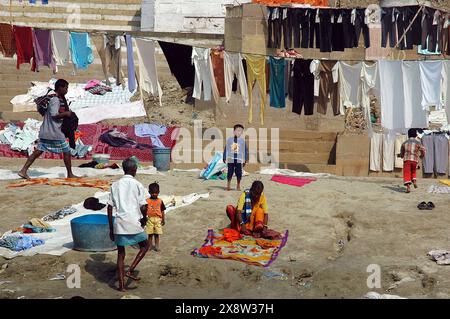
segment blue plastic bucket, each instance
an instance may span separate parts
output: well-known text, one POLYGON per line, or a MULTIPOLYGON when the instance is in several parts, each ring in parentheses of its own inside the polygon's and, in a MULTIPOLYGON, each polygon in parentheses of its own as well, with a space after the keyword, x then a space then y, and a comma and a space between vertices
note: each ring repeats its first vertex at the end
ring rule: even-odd
POLYGON ((153 166, 159 171, 168 171, 170 168, 170 163, 171 149, 169 148, 154 148, 152 149, 153 157, 153 166))
POLYGON ((81 251, 99 252, 110 251, 116 249, 116 246, 114 242, 110 240, 108 216, 100 214, 91 214, 75 218, 71 220, 71 228, 73 240, 73 249, 81 251))

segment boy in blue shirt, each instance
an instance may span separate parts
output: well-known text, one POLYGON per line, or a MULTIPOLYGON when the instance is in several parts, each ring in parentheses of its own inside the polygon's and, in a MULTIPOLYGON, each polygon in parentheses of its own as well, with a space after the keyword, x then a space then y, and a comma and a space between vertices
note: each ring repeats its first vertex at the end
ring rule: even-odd
POLYGON ((234 125, 234 137, 228 138, 223 154, 223 162, 228 164, 228 168, 227 177, 227 191, 231 190, 231 181, 234 174, 236 174, 237 180, 237 190, 241 190, 240 187, 240 183, 242 178, 242 174, 243 168, 248 161, 248 148, 242 136, 244 128, 241 124, 234 125))

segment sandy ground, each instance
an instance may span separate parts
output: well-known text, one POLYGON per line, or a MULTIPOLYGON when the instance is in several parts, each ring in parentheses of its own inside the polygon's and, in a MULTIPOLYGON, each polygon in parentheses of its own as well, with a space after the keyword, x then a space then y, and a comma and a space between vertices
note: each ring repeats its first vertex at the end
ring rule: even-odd
MULTIPOLYGON (((192 173, 171 172, 163 176, 137 176, 145 184, 158 180, 164 194, 184 195, 193 192, 212 192, 209 200, 200 200, 190 206, 176 210, 168 215, 159 253, 150 252, 138 268, 142 281, 138 283, 130 282, 128 294, 147 298, 359 298, 368 292, 366 268, 371 264, 379 264, 382 272, 382 288, 373 290, 383 293, 391 287, 390 293, 406 297, 427 298, 450 298, 450 267, 439 266, 425 256, 430 249, 450 249, 448 230, 450 195, 426 194, 426 187, 436 182, 432 180, 419 180, 420 188, 409 195, 401 192, 400 179, 362 178, 336 178, 322 179, 301 188, 277 184, 270 181, 268 176, 252 175, 244 178, 244 186, 249 186, 254 178, 264 181, 270 212, 269 227, 281 231, 289 228, 290 234, 288 243, 269 270, 234 261, 195 258, 190 255, 191 250, 202 245, 208 228, 219 228, 228 225, 224 210, 226 204, 235 203, 239 195, 236 191, 226 192, 222 181, 201 181, 192 173), (415 206, 422 201, 432 201, 437 205, 433 211, 419 211, 415 206), (269 279, 263 274, 268 270, 286 273, 288 280, 269 279)), ((116 253, 86 253, 71 251, 60 257, 41 255, 4 260, 0 258, 0 265, 7 263, 8 267, 0 276, 0 281, 14 281, 0 286, 0 298, 54 298, 80 295, 87 298, 119 298, 125 294, 114 291, 116 253), (65 271, 68 265, 75 263, 81 267, 81 289, 69 289, 64 281, 48 281, 57 274, 65 271)), ((96 189, 37 186, 20 189, 6 189, 7 181, 0 183, 0 232, 16 227, 32 217, 41 217, 66 205, 79 202, 96 193, 96 189)), ((20 168, 20 161, 1 160, 0 167, 20 168)), ((137 251, 129 247, 126 263, 129 264, 137 251)), ((46 165, 61 165, 54 161, 45 161, 46 165)))

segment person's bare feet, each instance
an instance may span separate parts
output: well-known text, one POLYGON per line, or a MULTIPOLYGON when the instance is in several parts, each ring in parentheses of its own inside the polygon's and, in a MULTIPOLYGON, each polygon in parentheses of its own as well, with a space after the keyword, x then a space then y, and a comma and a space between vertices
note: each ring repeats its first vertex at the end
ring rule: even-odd
POLYGON ((237 191, 241 191, 241 188, 239 187, 236 188, 237 191))
POLYGON ((407 186, 406 191, 406 193, 410 193, 411 191, 409 186, 407 186))
POLYGON ((135 276, 134 276, 132 271, 127 271, 129 272, 126 272, 125 276, 135 281, 138 281, 142 278, 135 276))
POLYGON ((81 178, 80 177, 73 174, 68 174, 67 178, 73 179, 77 178, 81 178))
POLYGON ((159 246, 154 246, 153 249, 155 252, 160 252, 161 250, 160 251, 159 246))
POLYGON ((226 191, 230 191, 232 189, 230 187, 226 187, 226 191))
POLYGON ((27 172, 23 172, 22 170, 18 172, 18 176, 24 179, 30 179, 30 177, 25 173, 27 172))
POLYGON ((418 187, 419 186, 415 183, 413 183, 414 188, 417 189, 418 187))
POLYGON ((126 287, 120 286, 119 287, 117 290, 120 292, 125 292, 128 291, 124 288, 126 287))

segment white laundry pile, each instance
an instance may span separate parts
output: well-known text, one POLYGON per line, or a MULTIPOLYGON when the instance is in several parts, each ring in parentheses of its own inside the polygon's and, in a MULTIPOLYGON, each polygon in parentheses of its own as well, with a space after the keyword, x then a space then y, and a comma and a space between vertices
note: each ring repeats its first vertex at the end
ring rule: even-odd
POLYGON ((299 172, 288 169, 282 169, 271 167, 263 167, 256 173, 264 175, 282 175, 296 177, 308 177, 325 178, 330 177, 333 175, 326 173, 319 173, 299 172))
MULTIPOLYGON (((83 177, 111 176, 123 175, 122 169, 117 169, 107 168, 103 169, 87 168, 73 167, 72 169, 75 175, 83 177)), ((28 174, 31 178, 65 178, 67 174, 65 167, 39 168, 35 168, 31 167, 28 174)), ((5 169, 0 169, 0 180, 11 180, 22 179, 18 176, 16 171, 5 169)), ((137 174, 148 175, 152 175, 158 173, 156 168, 152 166, 148 166, 150 167, 138 168, 137 174)))
POLYGON ((450 265, 450 251, 444 250, 433 250, 429 252, 428 252, 427 256, 434 261, 439 265, 450 265))
MULTIPOLYGON (((429 121, 431 124, 440 125, 443 127, 447 125, 449 120, 447 114, 446 115, 446 110, 442 109, 441 110, 431 111, 429 117, 429 121)), ((450 105, 448 108, 450 109, 450 105)))
MULTIPOLYGON (((28 90, 27 94, 18 95, 13 98, 10 102, 13 106, 13 111, 15 112, 36 111, 36 105, 33 101, 38 97, 43 96, 49 92, 49 90, 53 90, 56 79, 52 79, 47 82, 32 82, 32 86, 28 90)), ((66 94, 66 98, 69 103, 79 100, 84 98, 88 92, 84 91, 84 84, 74 83, 69 83, 68 93, 66 94)))
MULTIPOLYGON (((4 248, 0 247, 0 255, 7 259, 11 259, 20 256, 32 256, 38 254, 44 254, 60 256, 73 248, 73 242, 70 223, 73 218, 95 213, 96 214, 107 214, 106 207, 100 211, 96 211, 88 210, 83 207, 83 202, 71 206, 78 211, 63 218, 49 222, 47 223, 57 231, 50 233, 45 233, 31 234, 29 235, 44 240, 45 244, 28 249, 28 250, 17 252, 4 248)), ((166 213, 185 206, 190 205, 201 198, 205 199, 209 198, 209 194, 200 194, 194 193, 184 196, 168 196, 161 195, 160 198, 166 203, 166 213)), ((94 196, 98 198, 101 203, 106 203, 109 196, 109 192, 97 192, 94 196)), ((6 232, 3 236, 8 236, 11 232, 6 232)))
POLYGON ((0 142, 3 144, 9 144, 12 150, 19 151, 27 151, 29 155, 34 151, 36 142, 39 137, 39 132, 42 122, 34 119, 27 119, 24 123, 24 125, 22 129, 12 124, 7 125, 0 133, 0 142))

